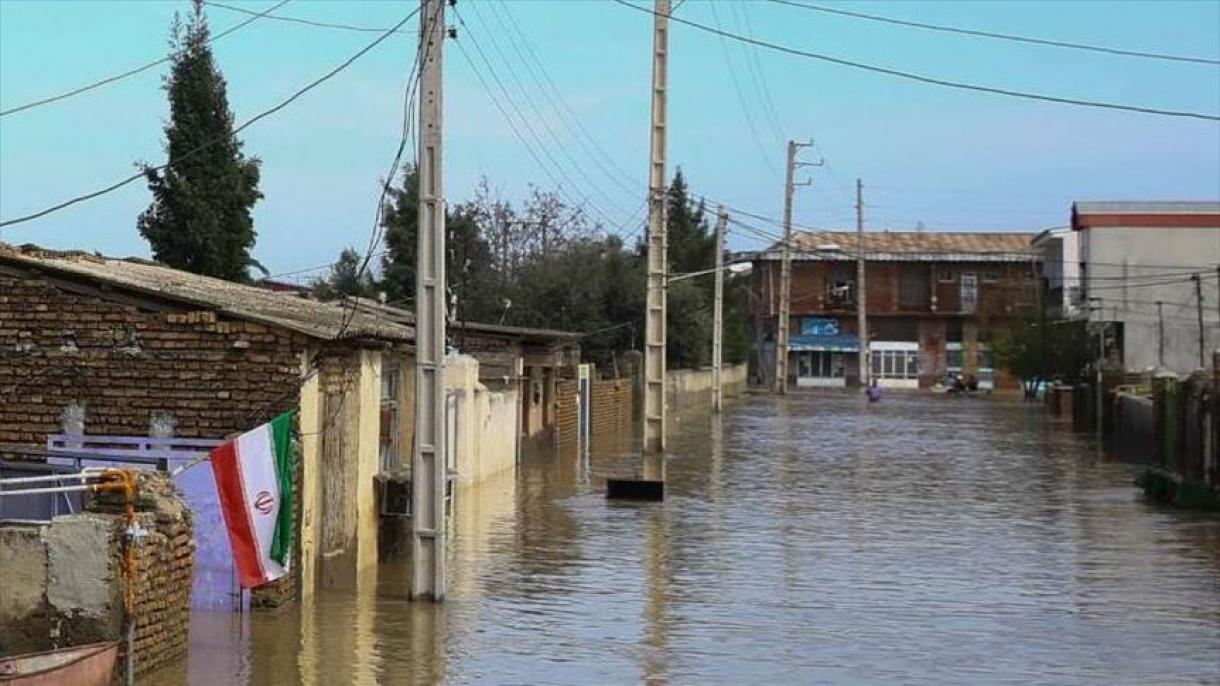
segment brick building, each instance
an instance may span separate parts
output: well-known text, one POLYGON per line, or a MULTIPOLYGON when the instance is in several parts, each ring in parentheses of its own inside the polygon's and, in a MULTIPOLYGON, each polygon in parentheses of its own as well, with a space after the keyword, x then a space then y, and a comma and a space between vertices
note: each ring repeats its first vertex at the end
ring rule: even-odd
MULTIPOLYGON (((0 244, 0 458, 22 458, 47 447, 50 435, 67 434, 104 442, 107 437, 171 437, 218 440, 250 428, 283 411, 297 409, 300 434, 297 569, 303 593, 311 592, 318 575, 343 578, 376 562, 377 507, 373 479, 380 466, 380 413, 386 372, 405 382, 413 375, 413 329, 347 308, 174 270, 145 260, 106 258, 80 252, 61 252, 0 244)), ((397 403, 410 406, 412 384, 396 383, 397 403)), ((400 422, 401 445, 410 446, 410 422, 400 422)))
MULTIPOLYGON (((1034 233, 947 233, 886 231, 865 233, 869 368, 881 386, 931 388, 951 374, 973 374, 983 387, 1015 386, 1015 382, 995 370, 990 342, 1008 328, 1034 298, 1034 254, 1029 246, 1034 233)), ((859 386, 856 271, 857 238, 854 232, 795 232, 793 237, 789 369, 791 386, 859 386)), ((751 347, 750 367, 752 383, 770 385, 773 380, 775 340, 780 287, 781 250, 778 244, 754 254, 750 303, 751 347)))

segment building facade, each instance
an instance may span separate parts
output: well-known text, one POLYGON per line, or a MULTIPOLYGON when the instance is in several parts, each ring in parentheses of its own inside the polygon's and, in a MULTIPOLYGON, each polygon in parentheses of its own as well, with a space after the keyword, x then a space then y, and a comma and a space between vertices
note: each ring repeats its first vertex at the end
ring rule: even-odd
POLYGON ((1080 242, 1080 291, 1093 330, 1104 329, 1109 362, 1138 373, 1162 366, 1184 374, 1209 366, 1212 352, 1220 345, 1220 202, 1078 202, 1073 205, 1071 225, 1080 242))
MULTIPOLYGON (((789 386, 856 386, 874 379, 884 387, 929 388, 945 382, 952 375, 973 376, 981 387, 1015 387, 1016 382, 995 369, 991 343, 1029 310, 1035 293, 1035 255, 1031 248, 1032 233, 938 233, 886 231, 864 233, 866 307, 868 339, 862 346, 857 329, 857 238, 855 232, 797 232, 793 237, 789 354, 789 386), (869 379, 859 379, 858 360, 862 347, 868 357, 869 379)), ((775 365, 775 336, 779 306, 781 249, 777 244, 754 255, 750 310, 752 335, 751 381, 757 384, 772 384, 775 365)))
POLYGON ((1032 246, 1037 256, 1037 271, 1048 315, 1054 317, 1075 318, 1084 312, 1080 279, 1081 268, 1079 247, 1080 235, 1069 227, 1044 230, 1033 238, 1032 246))

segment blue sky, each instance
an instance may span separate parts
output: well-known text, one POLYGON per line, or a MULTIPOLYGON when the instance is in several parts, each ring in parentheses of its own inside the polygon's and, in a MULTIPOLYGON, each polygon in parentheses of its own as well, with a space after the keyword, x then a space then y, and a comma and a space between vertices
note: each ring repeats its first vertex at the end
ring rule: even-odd
MULTIPOLYGON (((681 165, 694 189, 735 206, 777 218, 781 213, 783 140, 812 138, 825 166, 811 169, 814 185, 797 192, 796 222, 833 228, 853 226, 850 185, 863 177, 869 229, 1032 230, 1065 223, 1072 199, 1215 199, 1220 197, 1220 124, 1049 104, 934 87, 757 49, 675 24, 671 41, 669 166, 681 165)), ((520 198, 531 183, 551 188, 557 179, 572 198, 588 198, 620 232, 637 226, 646 173, 651 17, 608 1, 461 0, 458 39, 478 64, 480 47, 544 144, 522 131, 551 174, 544 172, 492 103, 457 45, 446 51, 446 186, 451 203, 467 199, 484 174, 509 198, 520 198), (594 149, 555 103, 539 94, 527 63, 533 50, 582 126, 598 143, 594 149)), ((345 245, 364 246, 372 226, 379 179, 385 175, 400 131, 402 94, 415 40, 404 34, 382 44, 334 79, 244 133, 246 151, 264 161, 256 256, 275 273, 326 263, 345 245)), ((939 77, 1064 96, 1220 114, 1220 67, 1120 57, 958 36, 838 17, 770 3, 686 1, 677 16, 790 46, 939 77)), ((0 217, 9 218, 107 184, 132 172, 138 160, 161 160, 161 127, 166 112, 161 67, 67 100, 0 118, 0 217)), ((164 55, 170 17, 187 2, 0 0, 0 110, 81 85, 164 55)), ((1142 50, 1220 57, 1220 1, 1190 2, 869 2, 839 6, 897 18, 1142 50)), ((269 107, 362 47, 376 35, 261 19, 213 45, 238 121, 269 107)), ((0 240, 125 255, 148 255, 134 223, 150 196, 139 183, 28 224, 0 230, 0 240)), ((390 26, 413 8, 411 1, 337 2, 294 0, 277 14, 367 26, 390 26)), ((207 10, 215 33, 244 20, 246 16, 216 7, 207 10)), ((733 248, 758 246, 756 238, 732 236, 733 248)), ((260 11, 273 3, 249 2, 241 6, 260 11)))

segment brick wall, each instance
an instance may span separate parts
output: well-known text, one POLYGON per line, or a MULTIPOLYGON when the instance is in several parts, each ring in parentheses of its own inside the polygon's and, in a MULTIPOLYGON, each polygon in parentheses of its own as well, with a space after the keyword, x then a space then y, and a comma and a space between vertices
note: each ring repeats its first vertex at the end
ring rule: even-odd
POLYGON ((85 405, 85 434, 147 435, 153 413, 166 413, 174 418, 177 436, 217 438, 248 428, 253 417, 267 410, 269 415, 292 408, 305 338, 259 324, 228 319, 211 312, 172 311, 152 312, 98 297, 66 292, 39 278, 0 277, 0 443, 44 445, 46 434, 61 433, 60 415, 70 402, 85 405), (138 351, 125 345, 132 331, 138 341, 138 351))
POLYGON ((630 379, 593 380, 591 387, 591 433, 622 432, 630 429, 632 418, 632 387, 630 379))
POLYGON ((556 441, 558 446, 574 445, 578 440, 577 380, 564 380, 556 383, 555 405, 556 419, 555 423, 556 441))

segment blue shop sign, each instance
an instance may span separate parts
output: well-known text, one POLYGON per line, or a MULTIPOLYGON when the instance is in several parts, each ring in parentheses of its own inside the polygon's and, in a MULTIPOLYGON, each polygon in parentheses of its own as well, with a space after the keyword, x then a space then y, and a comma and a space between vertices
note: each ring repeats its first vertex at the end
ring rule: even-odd
POLYGON ((802 335, 834 336, 840 334, 839 324, 838 319, 818 317, 802 317, 800 330, 802 335))

